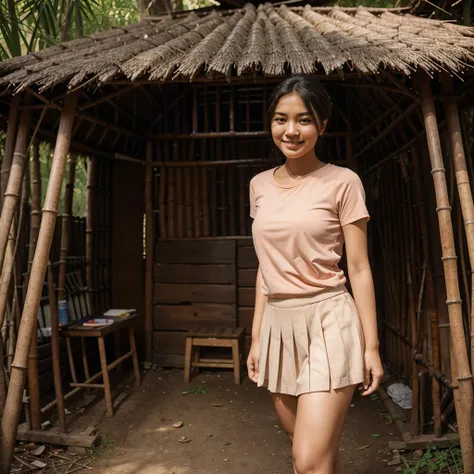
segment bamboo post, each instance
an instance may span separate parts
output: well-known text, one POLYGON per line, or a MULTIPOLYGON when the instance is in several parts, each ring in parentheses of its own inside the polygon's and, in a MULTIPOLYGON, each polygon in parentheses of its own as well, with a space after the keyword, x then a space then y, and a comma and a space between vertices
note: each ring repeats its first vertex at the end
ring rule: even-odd
POLYGON ((35 253, 22 316, 19 329, 18 341, 14 360, 1 428, 0 465, 0 474, 8 474, 11 467, 22 402, 22 398, 25 382, 25 376, 29 348, 33 334, 34 324, 40 301, 42 288, 57 215, 57 211, 62 181, 64 176, 74 120, 74 114, 77 103, 79 92, 74 92, 66 97, 61 115, 52 168, 47 190, 38 240, 37 249, 35 253))
MULTIPOLYGON (((186 167, 184 169, 184 181, 185 203, 185 211, 186 233, 186 237, 190 238, 193 235, 192 230, 193 230, 192 223, 192 212, 191 195, 192 191, 191 182, 191 172, 190 168, 186 167)), ((160 174, 166 169, 162 166, 160 174)))
MULTIPOLYGON (((470 422, 473 399, 473 388, 462 318, 462 302, 460 298, 456 256, 450 206, 449 206, 445 172, 433 97, 429 76, 420 73, 419 80, 419 89, 429 151, 436 197, 445 281, 446 287, 449 318, 453 348, 462 402, 461 406, 456 406, 458 423, 470 422)), ((460 439, 465 472, 474 472, 474 464, 473 441, 470 431, 464 432, 460 430, 460 434, 465 433, 460 439)))
MULTIPOLYGON (((430 253, 428 226, 426 212, 423 200, 423 193, 421 179, 421 173, 419 163, 419 158, 414 148, 412 151, 412 162, 414 181, 414 188, 416 203, 418 210, 420 233, 420 237, 422 244, 422 250, 425 267, 425 275, 427 302, 427 314, 431 330, 432 347, 431 358, 435 370, 440 370, 439 336, 438 331, 438 317, 436 309, 436 304, 434 284, 430 261, 430 253)), ((440 397, 440 385, 435 381, 433 381, 432 392, 435 433, 437 437, 441 437, 441 420, 440 397)))
MULTIPOLYGON (((31 194, 30 233, 28 264, 27 276, 24 283, 27 284, 32 264, 37 242, 41 219, 41 177, 39 157, 39 142, 36 138, 33 143, 33 148, 31 168, 31 194)), ((28 384, 30 400, 29 404, 31 425, 31 429, 40 429, 41 425, 40 414, 40 400, 38 378, 37 335, 38 322, 37 315, 34 319, 33 335, 29 351, 28 374, 28 384)))
POLYGON ((51 344, 52 352, 53 372, 55 393, 57 405, 59 424, 61 433, 67 433, 67 425, 65 413, 64 399, 63 395, 62 386, 60 364, 60 341, 59 326, 57 301, 54 284, 53 275, 50 262, 48 264, 47 272, 48 292, 50 303, 51 325, 51 344))
POLYGON ((29 129, 31 118, 31 109, 24 108, 21 113, 12 164, 4 198, 2 211, 0 217, 0 268, 3 268, 4 259, 11 225, 19 199, 19 195, 23 181, 24 170, 26 161, 28 142, 29 129))
POLYGON ((69 162, 69 173, 68 182, 65 189, 62 218, 61 235, 60 254, 57 295, 59 301, 63 300, 65 295, 65 285, 67 266, 67 257, 69 249, 70 232, 72 223, 72 211, 74 191, 75 177, 77 158, 76 154, 71 154, 69 162))
POLYGON ((167 171, 166 167, 160 167, 159 188, 159 210, 160 232, 160 237, 164 238, 168 236, 166 221, 166 177, 167 171))
MULTIPOLYGON (((473 199, 462 137, 458 106, 455 96, 453 81, 451 77, 445 75, 443 78, 444 91, 446 95, 444 101, 451 149, 452 163, 454 169, 462 214, 463 218, 470 264, 471 268, 471 272, 474 271, 474 208, 473 199)), ((471 364, 474 363, 474 339, 472 331, 474 331, 474 308, 471 307, 470 319, 471 335, 470 339, 471 345, 471 364)), ((471 290, 474 295, 474 285, 471 290)), ((474 276, 471 283, 474 284, 474 276)))
POLYGON ((20 110, 20 97, 18 95, 12 98, 10 105, 5 143, 4 157, 2 163, 1 171, 0 196, 0 210, 3 205, 4 197, 7 187, 12 164, 13 156, 18 124, 18 118, 20 110))
POLYGON ((94 238, 94 221, 95 189, 97 173, 97 162, 95 158, 90 158, 89 160, 87 174, 87 188, 86 233, 86 283, 88 290, 89 302, 93 314, 96 310, 96 304, 94 296, 93 260, 94 238))
POLYGON ((152 164, 152 142, 148 141, 146 149, 145 187, 145 201, 146 223, 145 237, 146 253, 145 288, 145 322, 146 344, 146 361, 152 361, 153 339, 153 271, 154 231, 153 219, 154 221, 152 196, 153 192, 152 187, 152 177, 153 173, 152 164))

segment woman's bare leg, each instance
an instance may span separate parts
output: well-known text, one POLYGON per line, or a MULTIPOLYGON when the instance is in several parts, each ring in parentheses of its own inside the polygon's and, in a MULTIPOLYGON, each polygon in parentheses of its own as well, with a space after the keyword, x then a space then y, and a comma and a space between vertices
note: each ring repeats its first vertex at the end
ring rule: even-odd
POLYGON ((343 426, 355 388, 352 386, 326 392, 316 392, 301 395, 298 399, 297 413, 293 435, 293 455, 296 474, 342 474, 338 452, 338 448, 343 426))

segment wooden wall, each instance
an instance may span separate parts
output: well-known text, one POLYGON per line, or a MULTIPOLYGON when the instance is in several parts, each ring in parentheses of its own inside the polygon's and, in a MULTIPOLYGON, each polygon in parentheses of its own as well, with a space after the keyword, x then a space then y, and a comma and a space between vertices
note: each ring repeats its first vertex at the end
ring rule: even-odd
POLYGON ((185 332, 194 326, 244 327, 249 336, 251 330, 255 292, 255 283, 257 262, 251 238, 217 238, 215 239, 163 240, 156 243, 154 274, 154 362, 161 366, 182 367, 184 362, 185 332))

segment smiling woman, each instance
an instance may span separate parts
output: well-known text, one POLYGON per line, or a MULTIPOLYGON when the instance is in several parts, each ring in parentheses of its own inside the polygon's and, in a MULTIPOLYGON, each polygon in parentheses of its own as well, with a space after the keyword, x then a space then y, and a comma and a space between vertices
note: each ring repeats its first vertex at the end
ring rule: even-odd
POLYGON ((276 87, 270 102, 269 117, 273 141, 285 157, 284 165, 262 172, 253 178, 250 185, 250 198, 254 245, 259 261, 251 347, 247 364, 250 378, 260 386, 266 385, 272 394, 277 413, 293 444, 294 467, 297 474, 313 473, 342 474, 338 446, 344 420, 356 385, 362 385, 364 395, 373 394, 379 385, 382 374, 378 343, 373 282, 367 254, 366 224, 369 218, 365 202, 365 193, 359 177, 349 169, 323 163, 316 154, 316 144, 326 130, 331 113, 331 99, 320 82, 308 76, 294 76, 276 87), (349 273, 355 301, 345 288, 346 277, 339 266, 345 243, 349 273))

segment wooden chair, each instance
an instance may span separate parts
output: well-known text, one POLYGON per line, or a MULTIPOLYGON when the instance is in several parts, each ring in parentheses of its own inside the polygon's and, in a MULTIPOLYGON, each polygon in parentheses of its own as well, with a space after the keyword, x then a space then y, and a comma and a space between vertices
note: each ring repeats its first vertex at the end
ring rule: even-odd
POLYGON ((234 380, 235 384, 241 384, 241 368, 244 340, 244 328, 239 328, 198 327, 189 331, 186 335, 184 378, 185 383, 190 383, 192 369, 198 369, 202 367, 215 368, 232 368, 234 372, 234 380), (226 359, 209 359, 200 357, 200 347, 227 347, 232 349, 232 358, 226 359), (192 349, 199 348, 196 350, 192 349))

